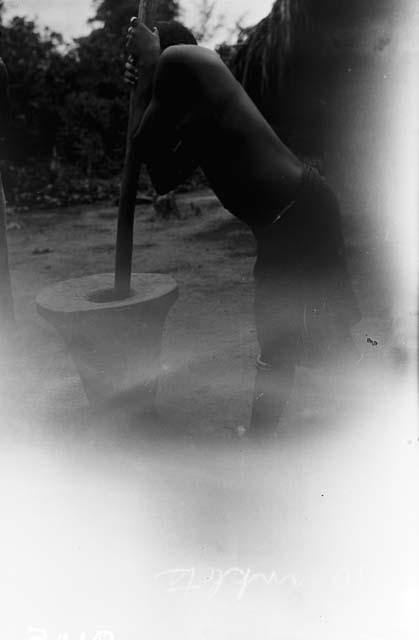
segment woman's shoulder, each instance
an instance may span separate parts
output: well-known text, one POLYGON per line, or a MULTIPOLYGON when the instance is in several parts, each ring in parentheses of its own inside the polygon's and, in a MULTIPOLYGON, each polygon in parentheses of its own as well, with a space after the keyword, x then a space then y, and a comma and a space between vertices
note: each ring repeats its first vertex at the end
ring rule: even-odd
POLYGON ((186 70, 198 70, 209 66, 224 67, 223 63, 217 54, 211 50, 198 45, 185 45, 181 44, 171 46, 164 50, 160 56, 159 67, 177 67, 186 70))

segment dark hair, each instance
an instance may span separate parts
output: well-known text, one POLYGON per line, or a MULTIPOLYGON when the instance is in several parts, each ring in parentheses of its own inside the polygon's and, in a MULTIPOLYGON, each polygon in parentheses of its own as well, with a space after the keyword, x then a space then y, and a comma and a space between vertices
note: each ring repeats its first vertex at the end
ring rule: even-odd
POLYGON ((197 42, 192 32, 179 22, 175 21, 163 21, 155 23, 158 30, 160 41, 161 51, 171 46, 175 45, 184 44, 197 45, 197 42))

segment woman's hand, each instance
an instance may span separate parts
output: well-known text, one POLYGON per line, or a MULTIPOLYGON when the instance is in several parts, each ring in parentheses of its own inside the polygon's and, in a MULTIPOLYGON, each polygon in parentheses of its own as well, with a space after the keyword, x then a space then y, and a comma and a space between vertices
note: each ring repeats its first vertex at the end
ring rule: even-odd
POLYGON ((131 18, 130 25, 126 40, 126 47, 129 53, 134 58, 129 62, 137 62, 139 67, 147 67, 155 65, 160 55, 160 42, 157 28, 152 31, 148 28, 136 18, 131 18))
POLYGON ((134 56, 130 55, 125 65, 124 82, 132 87, 136 86, 138 79, 139 75, 137 66, 135 65, 135 61, 134 56))

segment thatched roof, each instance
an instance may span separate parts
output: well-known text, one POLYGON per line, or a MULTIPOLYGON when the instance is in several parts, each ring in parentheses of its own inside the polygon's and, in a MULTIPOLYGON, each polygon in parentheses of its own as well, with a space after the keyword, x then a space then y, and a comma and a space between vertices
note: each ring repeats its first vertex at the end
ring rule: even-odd
POLYGON ((359 44, 360 31, 370 24, 374 27, 384 24, 388 27, 397 12, 398 0, 275 0, 269 14, 252 28, 244 30, 236 48, 236 53, 232 61, 232 69, 238 79, 251 94, 263 97, 271 90, 281 88, 284 82, 284 74, 299 54, 303 55, 309 66, 313 56, 326 55, 333 56, 336 51, 336 47, 356 50, 359 44))
POLYGON ((308 7, 310 0, 275 0, 270 13, 256 25, 252 28, 246 31, 243 40, 237 45, 237 52, 232 64, 233 71, 243 86, 252 93, 258 92, 260 96, 267 92, 272 83, 277 87, 282 81, 288 61, 306 35, 309 24, 309 14, 308 7))

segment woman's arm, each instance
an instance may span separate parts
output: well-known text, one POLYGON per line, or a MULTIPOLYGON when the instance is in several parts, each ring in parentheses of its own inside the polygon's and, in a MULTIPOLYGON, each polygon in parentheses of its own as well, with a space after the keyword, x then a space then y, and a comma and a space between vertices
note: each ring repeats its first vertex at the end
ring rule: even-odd
POLYGON ((193 152, 192 147, 187 141, 184 127, 175 127, 171 130, 167 126, 167 120, 159 108, 152 102, 146 112, 138 131, 134 134, 133 147, 133 152, 138 160, 146 164, 154 187, 159 194, 163 194, 176 188, 196 169, 199 163, 193 152))
POLYGON ((139 161, 146 163, 152 182, 158 193, 162 194, 174 189, 188 177, 199 164, 191 141, 192 121, 188 99, 185 90, 185 78, 179 79, 179 71, 183 76, 181 64, 173 64, 173 57, 166 54, 161 57, 157 67, 153 84, 151 101, 138 128, 134 133, 133 142, 133 152, 139 161))

